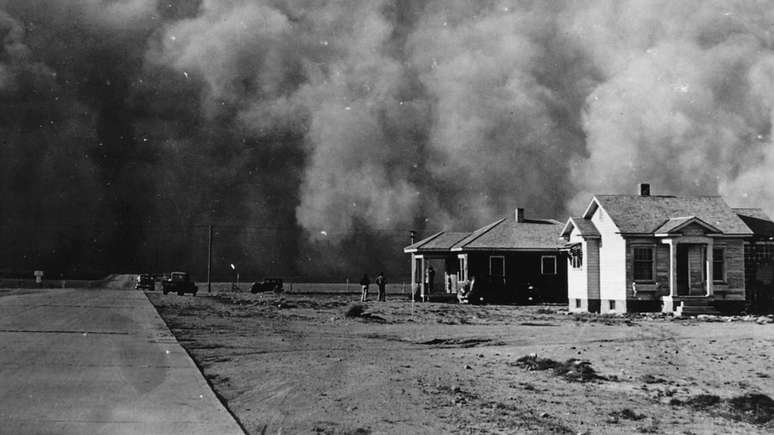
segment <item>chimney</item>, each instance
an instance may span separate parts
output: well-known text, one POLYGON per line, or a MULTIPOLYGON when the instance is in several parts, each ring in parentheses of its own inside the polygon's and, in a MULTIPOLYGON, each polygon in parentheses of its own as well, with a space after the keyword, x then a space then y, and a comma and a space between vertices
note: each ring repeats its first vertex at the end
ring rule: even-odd
POLYGON ((415 243, 416 233, 414 230, 412 230, 409 232, 410 240, 410 244, 412 244, 413 245, 415 243))
POLYGON ((650 184, 646 183, 642 183, 639 185, 640 191, 640 196, 641 196, 645 197, 650 196, 650 184))
POLYGON ((524 208, 516 208, 515 211, 515 216, 516 222, 524 222, 524 208))

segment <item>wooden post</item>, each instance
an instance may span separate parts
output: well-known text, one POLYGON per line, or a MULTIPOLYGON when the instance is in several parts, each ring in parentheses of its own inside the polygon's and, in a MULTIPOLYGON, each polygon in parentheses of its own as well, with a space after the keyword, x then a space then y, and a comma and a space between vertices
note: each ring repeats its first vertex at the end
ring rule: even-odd
POLYGON ((208 256, 207 273, 208 289, 208 293, 211 293, 211 279, 212 257, 212 251, 213 241, 212 237, 213 231, 213 226, 209 224, 208 229, 208 256))

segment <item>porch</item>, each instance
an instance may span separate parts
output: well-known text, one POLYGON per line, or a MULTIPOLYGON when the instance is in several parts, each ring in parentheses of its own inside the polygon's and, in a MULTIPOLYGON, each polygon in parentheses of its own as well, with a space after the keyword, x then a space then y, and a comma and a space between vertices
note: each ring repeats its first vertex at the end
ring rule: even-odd
POLYGON ((445 253, 411 253, 411 290, 412 298, 423 302, 437 299, 456 298, 460 277, 460 263, 456 255, 445 253))
POLYGON ((710 237, 675 237, 662 240, 662 243, 669 245, 669 277, 668 294, 661 296, 662 302, 662 312, 676 312, 680 314, 716 314, 717 312, 712 304, 714 300, 716 291, 723 291, 716 288, 716 283, 721 284, 725 281, 723 275, 725 267, 724 258, 720 258, 716 262, 714 257, 717 252, 722 256, 722 251, 716 251, 714 239, 710 237), (721 275, 716 277, 716 273, 721 275))

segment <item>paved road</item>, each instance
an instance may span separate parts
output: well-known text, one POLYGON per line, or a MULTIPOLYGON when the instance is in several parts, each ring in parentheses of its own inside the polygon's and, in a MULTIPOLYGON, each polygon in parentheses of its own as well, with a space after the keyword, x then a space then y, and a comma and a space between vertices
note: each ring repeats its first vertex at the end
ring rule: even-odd
POLYGON ((177 342, 144 295, 134 290, 0 290, 0 433, 30 433, 213 434, 242 434, 241 429, 217 399, 192 361, 177 342))

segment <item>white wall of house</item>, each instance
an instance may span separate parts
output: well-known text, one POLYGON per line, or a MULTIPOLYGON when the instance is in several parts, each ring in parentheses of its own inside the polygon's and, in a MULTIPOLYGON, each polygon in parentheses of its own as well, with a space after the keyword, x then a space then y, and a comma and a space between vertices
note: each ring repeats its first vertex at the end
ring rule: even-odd
POLYGON ((580 243, 582 250, 582 266, 574 268, 568 255, 568 291, 569 307, 570 311, 582 311, 584 306, 577 306, 575 301, 588 299, 588 281, 587 277, 588 271, 587 258, 588 256, 586 242, 581 236, 577 228, 573 228, 569 240, 570 243, 580 243))
MULTIPOLYGON (((624 239, 618 232, 619 230, 610 217, 601 207, 597 207, 591 218, 601 236, 599 251, 599 298, 603 301, 602 305, 606 305, 606 300, 626 301, 626 243, 624 239)), ((620 307, 616 306, 616 311, 626 310, 625 306, 620 307)), ((617 305, 625 305, 624 301, 617 305)))

